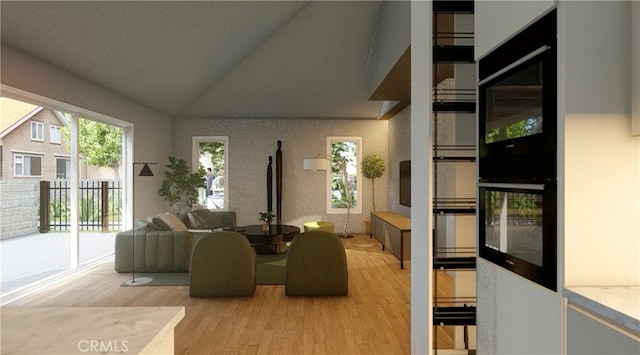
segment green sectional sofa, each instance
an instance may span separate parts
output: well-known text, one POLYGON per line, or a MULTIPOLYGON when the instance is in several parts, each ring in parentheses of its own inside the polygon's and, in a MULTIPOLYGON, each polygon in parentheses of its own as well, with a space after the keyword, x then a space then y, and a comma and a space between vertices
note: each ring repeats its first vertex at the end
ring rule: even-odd
MULTIPOLYGON (((195 210, 183 215, 177 216, 166 213, 150 217, 145 221, 138 221, 135 231, 135 272, 188 272, 190 267, 192 252, 196 241, 204 235, 210 233, 201 231, 227 227, 236 227, 236 214, 232 211, 214 211, 206 210, 195 210)), ((132 243, 134 235, 134 230, 127 230, 117 234, 115 238, 115 260, 114 265, 115 271, 121 273, 132 272, 133 254, 134 249, 132 243)))

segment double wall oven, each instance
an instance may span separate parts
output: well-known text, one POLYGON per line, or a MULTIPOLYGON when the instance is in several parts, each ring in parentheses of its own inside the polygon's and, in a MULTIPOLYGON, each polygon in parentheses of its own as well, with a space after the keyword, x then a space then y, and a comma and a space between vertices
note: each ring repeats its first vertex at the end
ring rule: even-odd
POLYGON ((479 256, 552 290, 557 291, 557 190, 556 185, 557 163, 557 93, 556 11, 553 10, 478 61, 479 80, 479 126, 478 133, 479 177, 478 192, 479 256))

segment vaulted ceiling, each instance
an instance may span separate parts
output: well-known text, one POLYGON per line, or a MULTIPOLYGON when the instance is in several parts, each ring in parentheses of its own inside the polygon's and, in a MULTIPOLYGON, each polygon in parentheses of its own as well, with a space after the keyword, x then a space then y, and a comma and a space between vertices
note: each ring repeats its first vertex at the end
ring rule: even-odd
POLYGON ((65 1, 1 1, 1 38, 3 45, 9 46, 154 110, 172 117, 281 118, 328 118, 373 119, 378 118, 381 102, 368 100, 372 94, 368 88, 371 54, 374 47, 375 32, 382 3, 377 1, 197 1, 193 2, 65 1))

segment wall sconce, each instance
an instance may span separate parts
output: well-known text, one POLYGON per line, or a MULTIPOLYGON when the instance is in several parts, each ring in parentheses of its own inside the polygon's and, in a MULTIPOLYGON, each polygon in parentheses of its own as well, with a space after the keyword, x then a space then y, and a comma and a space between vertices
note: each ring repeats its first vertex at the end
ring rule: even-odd
MULTIPOLYGON (((140 277, 136 280, 135 275, 135 222, 134 223, 133 229, 132 244, 132 279, 128 280, 125 284, 129 286, 136 286, 146 284, 152 281, 153 279, 149 277, 140 277)), ((138 175, 139 176, 144 176, 148 177, 154 175, 149 166, 149 164, 155 165, 158 163, 138 162, 134 162, 132 165, 132 169, 135 170, 135 166, 145 164, 138 175)), ((134 210, 135 202, 135 175, 132 182, 132 193, 133 197, 132 202, 131 216, 133 221, 135 221, 135 209, 134 210)))
POLYGON ((329 160, 325 158, 311 158, 309 159, 304 159, 303 162, 303 169, 306 171, 324 171, 329 170, 329 160))

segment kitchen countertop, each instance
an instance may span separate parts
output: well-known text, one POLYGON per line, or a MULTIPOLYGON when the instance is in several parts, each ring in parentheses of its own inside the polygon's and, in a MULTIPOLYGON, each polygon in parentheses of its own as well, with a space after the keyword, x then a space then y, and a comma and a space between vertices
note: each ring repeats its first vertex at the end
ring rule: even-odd
POLYGON ((577 287, 565 287, 563 291, 563 296, 567 298, 570 304, 577 305, 601 317, 606 320, 636 334, 640 334, 640 286, 636 287, 612 287, 598 286, 590 287, 581 286, 577 287))
POLYGON ((175 327, 185 315, 184 307, 92 307, 20 308, 2 307, 0 311, 2 334, 1 346, 3 354, 71 354, 98 353, 105 354, 118 353, 141 354, 157 354, 160 349, 166 349, 166 353, 173 353, 173 335, 175 327))

